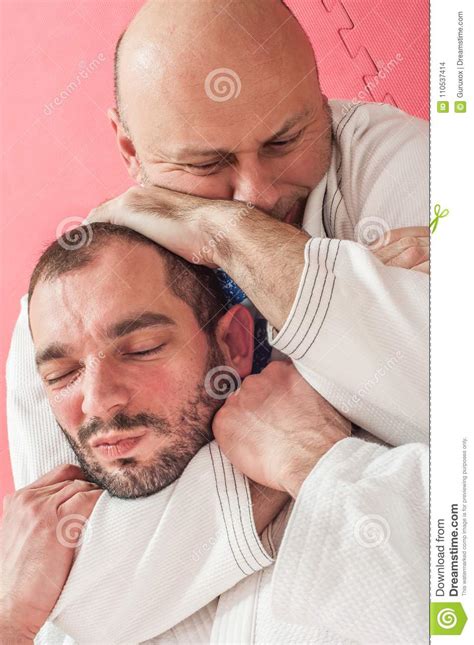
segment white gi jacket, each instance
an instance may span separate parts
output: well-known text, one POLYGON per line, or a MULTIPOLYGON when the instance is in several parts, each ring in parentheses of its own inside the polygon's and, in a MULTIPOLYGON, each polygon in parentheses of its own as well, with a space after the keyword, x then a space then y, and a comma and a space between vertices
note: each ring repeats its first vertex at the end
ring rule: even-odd
MULTIPOLYGON (((389 448, 351 438, 339 442, 320 460, 304 484, 295 503, 289 504, 259 540, 254 526, 247 480, 226 460, 215 443, 200 450, 177 482, 155 495, 141 500, 117 500, 104 493, 96 506, 67 583, 50 619, 36 640, 40 643, 136 643, 152 639, 157 643, 216 642, 411 643, 428 642, 428 491, 427 470, 428 406, 428 277, 421 273, 383 266, 361 242, 372 241, 371 230, 428 224, 428 125, 385 104, 359 104, 346 113, 343 102, 329 101, 333 112, 333 149, 330 170, 309 197, 303 225, 312 236, 305 248, 305 265, 295 301, 287 321, 278 333, 269 327, 269 337, 275 349, 290 357, 304 378, 351 421, 396 448, 389 448), (276 565, 272 564, 281 540, 276 565)), ((53 417, 35 367, 24 296, 7 365, 7 410, 11 458, 16 487, 22 487, 62 462, 78 463, 53 417)))

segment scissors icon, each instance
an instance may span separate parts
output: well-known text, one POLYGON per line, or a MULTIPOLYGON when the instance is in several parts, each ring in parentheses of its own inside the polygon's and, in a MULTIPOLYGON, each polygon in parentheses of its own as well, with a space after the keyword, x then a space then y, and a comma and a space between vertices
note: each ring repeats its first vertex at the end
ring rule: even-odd
POLYGON ((449 213, 448 209, 441 210, 440 204, 435 204, 434 208, 434 212, 435 216, 432 221, 431 221, 429 226, 432 234, 434 233, 438 225, 439 219, 446 217, 449 213))

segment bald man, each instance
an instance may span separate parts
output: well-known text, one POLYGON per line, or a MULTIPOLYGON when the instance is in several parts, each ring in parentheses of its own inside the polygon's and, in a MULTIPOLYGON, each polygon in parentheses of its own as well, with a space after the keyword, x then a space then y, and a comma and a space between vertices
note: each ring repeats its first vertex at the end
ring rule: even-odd
POLYGON ((129 226, 192 262, 221 267, 234 280, 269 323, 268 340, 274 348, 292 359, 305 378, 353 422, 376 434, 394 424, 406 429, 406 436, 426 440, 428 417, 427 306, 428 280, 425 274, 393 269, 410 259, 411 266, 427 270, 428 238, 422 234, 428 213, 428 151, 427 124, 387 105, 359 104, 348 109, 345 102, 328 101, 321 91, 313 50, 305 32, 283 3, 275 0, 224 3, 220 0, 197 2, 149 2, 138 12, 119 43, 116 65, 116 108, 109 111, 119 150, 130 175, 140 184, 91 212, 90 221, 106 221, 129 226), (391 367, 373 386, 375 375, 388 361, 391 367), (377 237, 386 233, 391 243, 384 247, 377 237), (418 227, 406 238, 405 227, 418 227), (375 256, 367 247, 375 241, 375 256), (347 370, 347 357, 354 369, 347 370))
MULTIPOLYGON (((301 26, 278 0, 240 2, 204 1, 196 2, 148 2, 136 16, 121 41, 117 58, 117 107, 110 111, 120 153, 139 186, 94 210, 90 220, 126 224, 192 262, 221 267, 239 285, 269 323, 269 340, 275 349, 290 357, 304 378, 351 421, 398 448, 386 453, 351 438, 328 450, 306 479, 305 496, 299 496, 302 475, 292 494, 300 500, 291 516, 281 514, 269 538, 279 550, 277 565, 248 577, 192 617, 187 603, 174 632, 176 640, 235 642, 304 640, 312 642, 395 642, 422 642, 427 630, 422 609, 425 597, 426 480, 423 469, 427 452, 417 443, 427 441, 427 315, 426 238, 418 228, 407 237, 406 227, 423 226, 428 210, 426 125, 388 106, 359 104, 348 110, 344 102, 328 101, 321 92, 313 52, 301 26), (391 553, 368 545, 361 532, 367 522, 380 528, 391 553), (401 227, 374 251, 367 246, 381 234, 401 227), (404 529, 387 521, 388 509, 396 509, 404 529), (357 620, 368 611, 378 617, 376 621, 357 620), (409 542, 412 546, 409 555, 397 546, 409 542)), ((33 365, 11 354, 9 426, 17 437, 11 454, 17 483, 22 486, 41 474, 46 462, 27 454, 51 422, 40 394, 26 407, 15 385, 33 365), (41 407, 41 424, 34 406, 41 407), (31 440, 31 427, 39 430, 31 440)), ((262 424, 258 433, 246 433, 238 396, 225 404, 224 430, 214 429, 222 447, 243 473, 264 472, 269 451, 256 451, 255 437, 290 460, 301 447, 262 424)), ((144 606, 130 603, 137 616, 135 637, 161 632, 163 616, 140 613, 144 606)), ((27 330, 24 311, 15 332, 24 353, 27 330)), ((262 407, 256 395, 247 397, 245 411, 258 415, 262 407)), ((253 383, 271 388, 263 374, 253 383)), ((88 607, 81 604, 81 621, 85 621, 88 607)), ((94 548, 93 542, 82 546, 82 553, 94 548)), ((114 619, 130 622, 123 613, 114 619)))

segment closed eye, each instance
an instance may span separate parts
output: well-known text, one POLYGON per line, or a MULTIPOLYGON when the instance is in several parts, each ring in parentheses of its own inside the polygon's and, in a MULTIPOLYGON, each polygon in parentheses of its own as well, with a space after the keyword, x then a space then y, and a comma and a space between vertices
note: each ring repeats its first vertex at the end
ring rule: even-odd
POLYGON ((160 352, 161 350, 165 345, 165 343, 162 343, 162 344, 149 349, 132 352, 128 352, 124 355, 131 356, 148 356, 156 354, 160 352))
MULTIPOLYGON (((48 385, 52 385, 62 380, 78 371, 78 367, 68 372, 57 377, 55 377, 51 379, 44 379, 46 384, 48 385)), ((82 371, 82 367, 79 371, 78 376, 79 376, 82 371)))
POLYGON ((297 133, 297 134, 290 138, 282 140, 273 141, 268 144, 269 146, 282 147, 289 145, 296 142, 299 139, 303 132, 303 130, 302 130, 297 133))
POLYGON ((208 168, 213 167, 219 163, 221 162, 217 161, 216 162, 212 162, 205 164, 188 164, 187 163, 188 167, 204 169, 208 168))
POLYGON ((219 169, 225 165, 225 163, 222 159, 217 161, 199 165, 195 164, 186 164, 185 167, 187 170, 196 174, 201 174, 203 175, 210 174, 214 171, 219 169))

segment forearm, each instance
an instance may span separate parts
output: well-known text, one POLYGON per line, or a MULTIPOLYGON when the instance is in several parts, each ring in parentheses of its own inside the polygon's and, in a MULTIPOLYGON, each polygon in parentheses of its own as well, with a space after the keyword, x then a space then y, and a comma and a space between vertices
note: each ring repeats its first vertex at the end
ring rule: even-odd
POLYGON ((11 624, 9 621, 5 620, 0 617, 0 645, 33 645, 34 641, 34 635, 28 635, 18 630, 16 626, 11 624))
MULTIPOLYGON (((238 218, 224 243, 217 243, 214 249, 213 261, 225 271, 238 284, 261 313, 276 329, 280 329, 289 315, 304 267, 304 247, 309 238, 307 233, 292 226, 274 219, 256 209, 245 211, 245 216, 238 218)), ((218 202, 208 216, 210 238, 215 238, 219 230, 224 230, 229 217, 239 212, 243 205, 226 202, 218 202)))
POLYGON ((16 615, 12 606, 8 599, 3 597, 1 589, 0 592, 0 645, 29 645, 33 644, 35 635, 27 627, 23 628, 25 616, 16 615))

